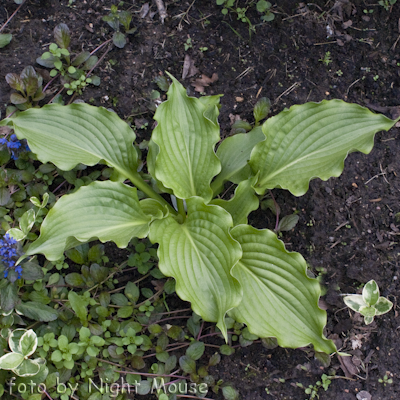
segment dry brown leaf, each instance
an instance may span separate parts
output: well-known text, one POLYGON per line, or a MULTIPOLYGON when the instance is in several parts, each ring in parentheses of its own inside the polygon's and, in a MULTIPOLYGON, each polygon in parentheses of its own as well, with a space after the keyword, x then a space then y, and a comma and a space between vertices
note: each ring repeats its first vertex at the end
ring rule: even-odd
POLYGON ((195 67, 194 62, 188 54, 186 54, 185 57, 183 66, 182 79, 184 79, 187 77, 191 77, 197 74, 198 73, 198 69, 195 67))
POLYGON ((193 83, 192 81, 192 86, 194 86, 194 90, 201 93, 204 92, 205 88, 206 87, 210 85, 212 83, 218 80, 218 74, 214 72, 211 78, 203 74, 202 73, 201 78, 196 79, 193 83))

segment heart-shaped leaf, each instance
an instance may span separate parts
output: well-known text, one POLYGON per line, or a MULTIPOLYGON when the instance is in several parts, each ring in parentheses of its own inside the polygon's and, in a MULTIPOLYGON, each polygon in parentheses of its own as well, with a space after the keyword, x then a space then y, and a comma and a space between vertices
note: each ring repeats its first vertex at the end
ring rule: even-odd
POLYGON ((317 281, 308 277, 306 273, 307 264, 299 253, 289 252, 285 249, 284 245, 271 230, 259 230, 247 225, 239 225, 231 230, 231 234, 242 246, 243 255, 240 261, 233 267, 232 274, 241 283, 243 290, 243 299, 239 306, 229 313, 237 320, 247 324, 250 332, 260 337, 276 337, 280 346, 296 348, 306 346, 312 342, 316 351, 328 353, 336 352, 336 348, 332 341, 327 339, 323 335, 323 329, 326 323, 326 312, 317 307, 320 294, 320 287, 317 281))
POLYGON ((358 151, 368 154, 372 149, 374 136, 377 131, 390 129, 396 123, 381 114, 375 114, 359 105, 346 103, 340 100, 324 100, 320 103, 308 103, 301 105, 296 105, 267 120, 262 127, 266 140, 256 145, 251 155, 250 164, 254 174, 260 171, 259 180, 255 188, 258 194, 264 194, 265 190, 277 187, 290 190, 295 196, 302 196, 308 189, 310 179, 318 177, 323 180, 338 176, 342 173, 345 159, 350 152, 358 151))
POLYGON ((130 178, 137 169, 137 153, 132 144, 135 139, 135 135, 131 128, 114 113, 103 108, 99 108, 82 103, 62 106, 55 104, 47 105, 39 109, 30 109, 20 114, 14 118, 1 121, 0 125, 8 124, 13 125, 16 134, 19 139, 26 138, 30 148, 43 163, 50 161, 63 170, 67 171, 73 168, 80 162, 91 166, 96 164, 103 159, 108 165, 113 167, 125 177, 130 178))
POLYGON ((247 218, 250 213, 255 210, 259 207, 259 202, 258 198, 255 194, 253 187, 256 181, 256 177, 251 178, 253 179, 248 179, 241 182, 236 189, 233 198, 227 201, 226 200, 218 199, 213 200, 211 203, 219 206, 223 208, 231 214, 233 221, 234 226, 241 224, 247 224, 247 218))
POLYGON ((96 237, 101 241, 114 241, 119 247, 123 248, 127 246, 132 237, 146 238, 152 217, 144 214, 140 206, 137 194, 137 189, 118 182, 106 181, 102 182, 94 182, 87 186, 82 187, 73 194, 63 196, 49 212, 41 227, 41 236, 31 244, 26 253, 30 255, 43 252, 48 260, 56 260, 60 259, 65 249, 71 248, 81 243, 96 237))
POLYGON ((214 147, 219 139, 219 127, 216 117, 218 115, 215 96, 201 100, 193 97, 188 97, 185 89, 175 78, 171 76, 173 82, 168 91, 168 100, 159 106, 154 117, 158 124, 152 135, 152 139, 159 149, 155 164, 155 177, 162 182, 164 186, 172 189, 176 197, 184 199, 194 196, 202 197, 207 204, 212 199, 212 191, 210 187, 211 180, 220 170, 220 163, 214 152, 214 147))
POLYGON ((182 225, 170 216, 162 220, 157 220, 152 223, 150 233, 151 241, 159 243, 159 267, 162 273, 167 276, 173 276, 176 280, 176 292, 184 300, 191 301, 193 311, 207 321, 215 322, 226 338, 225 313, 240 303, 242 292, 240 285, 230 274, 231 269, 241 257, 241 250, 239 244, 231 238, 228 231, 232 224, 232 219, 226 211, 217 206, 205 205, 202 199, 195 197, 187 200, 188 216, 182 225))
POLYGON ((250 157, 250 155, 255 145, 266 139, 260 126, 252 130, 248 133, 242 133, 226 138, 220 145, 216 153, 221 163, 221 171, 212 183, 212 186, 214 193, 219 193, 222 189, 224 182, 228 180, 234 183, 238 184, 242 181, 248 179, 251 173, 251 169, 248 164, 250 157))

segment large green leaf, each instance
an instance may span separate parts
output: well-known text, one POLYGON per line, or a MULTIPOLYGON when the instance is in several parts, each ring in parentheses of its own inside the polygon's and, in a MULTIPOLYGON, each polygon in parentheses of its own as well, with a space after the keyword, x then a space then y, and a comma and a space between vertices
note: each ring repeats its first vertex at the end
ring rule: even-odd
POLYGON ((206 203, 212 199, 212 191, 210 187, 211 180, 220 170, 220 163, 214 152, 214 147, 219 139, 219 125, 216 118, 218 113, 214 96, 205 100, 200 100, 196 98, 187 96, 186 90, 176 79, 171 76, 173 82, 168 91, 168 100, 161 104, 158 108, 154 118, 159 123, 152 133, 152 140, 158 147, 158 152, 155 164, 155 177, 162 182, 165 187, 171 188, 177 197, 184 199, 194 196, 204 197, 206 203))
POLYGON ((266 140, 256 145, 251 155, 250 165, 254 173, 260 172, 259 180, 255 188, 258 194, 263 194, 266 190, 278 187, 289 190, 296 196, 302 195, 308 190, 309 182, 312 178, 318 177, 324 180, 339 176, 343 170, 345 159, 350 152, 359 151, 367 154, 372 150, 375 133, 380 130, 389 130, 395 122, 380 114, 375 114, 367 109, 355 104, 346 103, 340 100, 324 101, 320 103, 308 103, 301 105, 296 105, 267 120, 262 127, 266 140))
POLYGON ((79 163, 83 163, 87 165, 95 165, 101 160, 105 160, 108 165, 114 167, 122 176, 129 177, 137 170, 137 153, 133 146, 135 135, 131 128, 114 113, 102 108, 80 103, 63 106, 55 104, 47 105, 39 109, 30 109, 11 119, 4 120, 1 124, 12 124, 19 139, 24 138, 28 140, 29 147, 43 163, 50 161, 63 170, 69 170, 79 163))
POLYGON ((101 242, 114 241, 121 249, 127 246, 132 237, 142 238, 147 236, 152 217, 143 213, 137 195, 137 189, 118 182, 106 181, 102 182, 94 182, 87 186, 82 187, 73 194, 63 196, 50 211, 42 224, 40 237, 30 245, 26 253, 30 255, 38 253, 44 254, 48 260, 59 260, 66 249, 74 247, 82 242, 86 242, 93 238, 98 238, 101 242))
POLYGON ((247 225, 239 225, 231 230, 231 235, 242 245, 243 257, 233 268, 232 274, 240 283, 243 289, 243 299, 239 306, 230 312, 237 321, 247 323, 250 332, 261 337, 276 337, 280 346, 296 348, 305 346, 312 343, 316 351, 328 353, 336 351, 335 344, 323 336, 323 329, 326 323, 326 312, 317 307, 320 294, 320 286, 316 280, 306 276, 306 263, 302 256, 298 253, 286 251, 284 245, 271 230, 259 230, 247 225))
POLYGON ((233 198, 227 201, 220 199, 215 199, 209 204, 214 204, 219 206, 223 208, 230 213, 232 217, 234 226, 241 224, 247 224, 247 218, 250 213, 251 212, 258 209, 259 205, 259 201, 257 196, 255 195, 253 186, 258 178, 254 177, 253 178, 242 181, 238 186, 235 191, 233 198))
POLYGON ((224 318, 227 311, 239 305, 242 295, 242 291, 236 279, 231 276, 230 272, 232 268, 241 257, 241 250, 239 244, 227 233, 232 224, 232 218, 226 211, 217 206, 205 205, 201 198, 195 197, 187 200, 188 216, 182 225, 170 216, 162 220, 157 220, 152 223, 150 230, 150 240, 159 243, 158 255, 160 260, 159 267, 164 275, 174 277, 176 281, 176 292, 183 299, 191 302, 193 311, 207 321, 215 322, 226 338, 226 328, 224 318))
POLYGON ((238 184, 242 181, 248 179, 251 173, 251 169, 248 164, 252 150, 256 144, 265 139, 265 138, 260 125, 247 133, 236 134, 236 135, 226 138, 220 145, 216 153, 221 163, 221 171, 212 183, 212 187, 215 193, 219 192, 223 186, 223 183, 228 180, 234 183, 238 184))

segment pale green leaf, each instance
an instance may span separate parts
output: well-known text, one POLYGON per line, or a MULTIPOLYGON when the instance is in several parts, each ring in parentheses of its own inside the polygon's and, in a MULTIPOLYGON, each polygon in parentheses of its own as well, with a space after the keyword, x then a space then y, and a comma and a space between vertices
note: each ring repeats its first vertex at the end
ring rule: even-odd
POLYGON ((37 347, 37 342, 38 342, 36 333, 31 329, 24 333, 20 339, 19 348, 21 349, 21 353, 26 357, 32 355, 35 351, 37 347))
POLYGON ((19 225, 23 233, 28 234, 30 231, 35 221, 35 214, 34 210, 30 209, 22 215, 21 219, 20 217, 19 225))
POLYGON ((7 232, 11 237, 18 241, 19 241, 23 240, 26 236, 26 234, 19 229, 17 228, 12 228, 7 231, 7 232))
POLYGON ((377 284, 374 280, 371 280, 365 284, 362 292, 362 296, 365 303, 371 306, 375 305, 377 302, 380 296, 379 288, 377 284))
POLYGON ((259 201, 252 187, 256 181, 256 177, 241 182, 236 189, 233 198, 228 201, 220 199, 214 199, 211 203, 219 206, 223 208, 231 214, 233 221, 234 226, 241 224, 247 224, 247 218, 250 213, 251 212, 258 209, 259 205, 259 201))
POLYGON ((290 190, 296 196, 303 195, 308 189, 310 180, 317 177, 326 180, 332 177, 338 177, 343 170, 345 157, 351 152, 358 151, 368 154, 372 149, 374 141, 374 136, 377 131, 390 129, 395 122, 380 114, 375 114, 367 109, 355 104, 346 103, 340 100, 323 101, 319 103, 308 103, 301 105, 296 105, 267 120, 262 127, 266 140, 256 145, 251 155, 250 164, 254 174, 260 171, 259 180, 255 188, 258 194, 264 194, 265 190, 277 187, 290 190))
POLYGON ((302 256, 298 253, 287 251, 282 243, 271 230, 259 230, 247 225, 239 225, 231 230, 231 236, 241 244, 243 252, 243 257, 233 268, 232 275, 237 278, 243 289, 243 299, 239 306, 229 313, 237 320, 247 324, 250 332, 261 337, 276 337, 280 346, 296 348, 306 346, 312 342, 315 350, 328 353, 335 352, 336 348, 332 341, 326 339, 323 335, 323 329, 326 323, 326 312, 317 307, 320 294, 320 287, 317 280, 307 277, 306 272, 307 265, 302 256))
POLYGON ((4 47, 10 43, 12 39, 12 34, 0 34, 0 49, 4 47))
POLYGON ((193 311, 207 321, 215 322, 226 337, 226 328, 224 319, 226 312, 240 303, 242 291, 237 281, 231 276, 230 271, 241 256, 241 250, 239 244, 231 238, 228 231, 232 224, 232 219, 226 211, 217 206, 205 205, 202 199, 195 197, 187 200, 188 216, 184 223, 180 224, 172 217, 154 221, 151 226, 150 233, 151 240, 160 244, 158 251, 159 259, 159 268, 164 275, 174 277, 176 281, 176 292, 184 300, 191 302, 193 311))
POLYGON ((158 124, 152 135, 152 141, 159 146, 159 150, 155 165, 155 177, 162 182, 164 186, 172 189, 176 197, 185 199, 194 196, 204 197, 206 203, 212 199, 212 191, 210 187, 211 180, 220 170, 220 163, 214 152, 214 147, 219 139, 219 125, 214 117, 217 111, 211 111, 207 103, 196 98, 187 96, 186 90, 176 79, 171 76, 173 82, 168 91, 168 100, 159 106, 154 117, 158 124))
POLYGON ((364 300, 362 295, 355 294, 353 295, 349 295, 344 297, 343 300, 347 307, 348 307, 354 311, 359 312, 360 312, 360 308, 363 307, 367 306, 367 305, 364 300))
POLYGON ((50 161, 63 170, 68 171, 80 163, 92 166, 103 160, 110 166, 114 168, 124 176, 129 178, 137 169, 137 153, 133 146, 135 135, 131 128, 114 113, 100 107, 96 107, 82 103, 65 106, 54 104, 46 105, 41 108, 32 108, 11 119, 3 120, 0 125, 8 124, 13 126, 18 139, 27 138, 30 149, 44 163, 50 161))
POLYGON ((25 357, 22 354, 18 353, 11 352, 6 354, 1 357, 0 358, 0 369, 6 370, 10 370, 15 368, 19 366, 25 357))
POLYGON ((360 309, 359 313, 365 317, 374 317, 376 315, 376 311, 374 307, 370 306, 362 306, 364 307, 360 307, 360 309))
POLYGON ((32 360, 28 359, 24 359, 21 364, 20 364, 15 368, 12 371, 17 375, 23 377, 32 376, 36 375, 39 371, 40 369, 40 365, 36 362, 32 360))
POLYGON ((144 214, 149 215, 154 219, 161 219, 166 216, 167 216, 169 212, 168 208, 164 205, 163 205, 158 201, 154 199, 148 198, 149 199, 144 199, 139 202, 141 208, 144 213, 144 214))
POLYGON ((244 180, 248 179, 251 173, 251 170, 248 164, 252 150, 256 144, 266 139, 260 126, 252 130, 248 133, 242 133, 229 137, 222 142, 216 153, 221 163, 221 171, 212 183, 212 187, 215 193, 219 192, 225 181, 230 181, 237 184, 244 180))
POLYGON ((298 222, 299 218, 300 217, 296 214, 292 214, 285 216, 279 221, 279 225, 278 226, 277 231, 289 231, 295 227, 298 222))
POLYGON ((147 236, 151 217, 144 214, 139 204, 136 189, 119 182, 103 181, 105 182, 94 182, 87 186, 82 187, 73 194, 63 196, 49 212, 41 227, 41 235, 35 242, 31 244, 26 253, 30 255, 38 253, 44 253, 47 259, 52 261, 60 259, 64 250, 76 246, 82 242, 86 242, 93 238, 98 238, 101 242, 113 241, 120 247, 126 247, 133 236, 142 238, 147 236))
POLYGON ((374 308, 376 309, 376 315, 381 315, 386 313, 390 311, 393 306, 393 303, 387 299, 383 297, 380 297, 376 304, 374 304, 374 308))

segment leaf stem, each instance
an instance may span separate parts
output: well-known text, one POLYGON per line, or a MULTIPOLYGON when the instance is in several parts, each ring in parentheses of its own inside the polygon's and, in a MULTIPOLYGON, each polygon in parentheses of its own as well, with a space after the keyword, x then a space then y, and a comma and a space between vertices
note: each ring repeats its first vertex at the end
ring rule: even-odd
POLYGON ((186 213, 184 207, 184 200, 182 199, 176 198, 177 202, 178 212, 183 218, 185 221, 186 217, 186 213))
POLYGON ((167 206, 170 213, 177 215, 176 211, 173 208, 162 196, 154 191, 142 178, 136 171, 128 176, 129 179, 137 188, 148 196, 156 200, 157 200, 162 204, 167 206))

